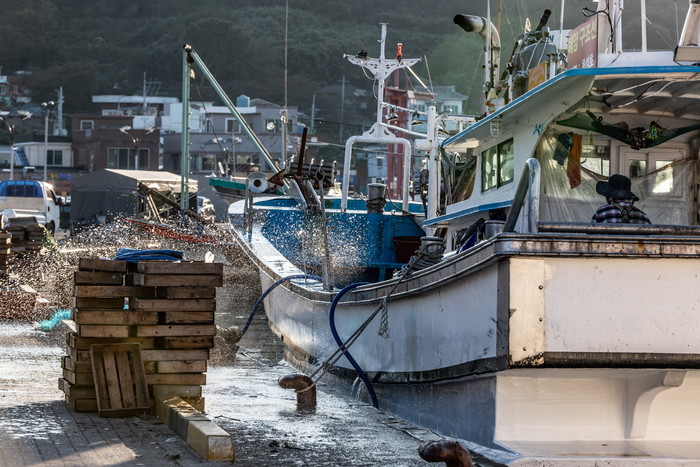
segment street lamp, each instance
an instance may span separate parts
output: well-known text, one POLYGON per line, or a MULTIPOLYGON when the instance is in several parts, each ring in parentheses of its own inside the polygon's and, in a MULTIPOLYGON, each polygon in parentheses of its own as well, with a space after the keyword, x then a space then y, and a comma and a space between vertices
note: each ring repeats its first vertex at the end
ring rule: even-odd
POLYGON ((43 178, 44 182, 47 182, 48 151, 48 126, 50 110, 56 105, 52 100, 47 102, 43 102, 41 105, 45 112, 45 122, 44 145, 44 155, 45 153, 43 172, 43 178))
POLYGON ((136 137, 127 132, 133 129, 129 126, 120 127, 120 131, 130 137, 134 146, 133 148, 134 158, 134 169, 137 170, 139 169, 139 163, 138 144, 142 139, 145 136, 153 132, 156 129, 152 127, 146 128, 146 133, 138 137, 136 137))
POLYGON ((10 137, 10 180, 14 180, 14 145, 16 129, 16 126, 18 122, 25 120, 31 117, 31 113, 24 111, 18 111, 14 109, 0 116, 0 121, 2 121, 8 129, 10 137))

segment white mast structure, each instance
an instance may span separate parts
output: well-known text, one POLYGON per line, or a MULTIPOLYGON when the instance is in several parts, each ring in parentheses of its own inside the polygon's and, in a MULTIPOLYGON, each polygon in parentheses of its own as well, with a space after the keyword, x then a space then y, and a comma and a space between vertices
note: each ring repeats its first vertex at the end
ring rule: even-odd
MULTIPOLYGON (((366 143, 393 144, 399 144, 403 146, 404 150, 403 184, 402 188, 403 208, 407 212, 409 203, 408 192, 408 183, 410 176, 411 154, 411 143, 405 138, 400 138, 390 132, 382 121, 383 115, 384 82, 395 70, 411 66, 420 61, 420 59, 385 59, 386 23, 381 23, 380 58, 374 58, 344 55, 351 63, 368 69, 373 75, 378 86, 377 93, 377 120, 368 131, 364 132, 361 136, 352 136, 346 141, 343 174, 341 206, 341 210, 347 211, 352 147, 355 142, 366 143)), ((410 131, 399 128, 399 130, 410 133, 410 131)))

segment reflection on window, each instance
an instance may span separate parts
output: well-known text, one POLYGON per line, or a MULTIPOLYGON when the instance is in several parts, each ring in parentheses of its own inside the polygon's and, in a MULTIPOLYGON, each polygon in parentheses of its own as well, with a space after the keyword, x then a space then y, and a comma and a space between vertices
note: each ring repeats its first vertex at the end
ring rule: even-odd
POLYGON ((669 165, 674 161, 665 161, 657 160, 655 164, 655 169, 659 171, 655 175, 655 180, 652 192, 656 194, 671 193, 673 189, 673 166, 669 165), (668 164, 668 167, 662 170, 658 170, 661 169, 668 164))
POLYGON ((487 150, 482 153, 482 192, 505 185, 512 182, 514 177, 514 163, 513 140, 510 139, 498 145, 487 150))
POLYGON ((642 177, 646 175, 647 169, 646 160, 638 160, 632 159, 629 163, 628 169, 629 177, 632 178, 637 178, 642 177))
POLYGON ((593 172, 606 176, 610 176, 610 150, 608 145, 582 145, 581 166, 593 172))

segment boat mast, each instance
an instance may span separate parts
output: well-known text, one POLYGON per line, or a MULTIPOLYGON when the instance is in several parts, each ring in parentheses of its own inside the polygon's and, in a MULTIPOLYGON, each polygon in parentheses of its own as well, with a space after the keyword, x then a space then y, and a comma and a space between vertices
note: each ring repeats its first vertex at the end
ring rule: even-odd
POLYGON ((355 142, 387 144, 401 144, 404 149, 404 172, 402 192, 404 210, 408 212, 408 181, 410 173, 411 151, 411 143, 405 138, 400 138, 388 131, 382 121, 384 104, 383 100, 384 94, 384 82, 395 70, 411 66, 420 61, 420 59, 385 59, 386 23, 381 23, 380 55, 378 59, 359 54, 354 56, 344 55, 350 63, 364 67, 372 73, 377 84, 377 108, 376 121, 371 128, 360 136, 353 136, 348 139, 345 146, 345 157, 344 162, 341 201, 341 210, 347 210, 352 147, 355 142))
MULTIPOLYGON (((248 124, 217 81, 199 56, 190 45, 184 44, 184 66, 188 69, 184 72, 189 73, 189 65, 191 63, 196 63, 217 94, 232 113, 252 142, 270 168, 274 171, 279 172, 280 168, 272 158, 270 154, 248 124)), ((189 75, 188 73, 186 79, 183 75, 183 106, 184 104, 185 96, 184 83, 187 78, 187 99, 189 100, 189 75)), ((185 122, 185 115, 189 110, 189 103, 183 109, 183 131, 185 122)), ((289 189, 289 183, 284 179, 284 186, 289 189)), ((186 148, 183 145, 183 155, 186 148)), ((183 144, 185 140, 183 135, 183 144)))

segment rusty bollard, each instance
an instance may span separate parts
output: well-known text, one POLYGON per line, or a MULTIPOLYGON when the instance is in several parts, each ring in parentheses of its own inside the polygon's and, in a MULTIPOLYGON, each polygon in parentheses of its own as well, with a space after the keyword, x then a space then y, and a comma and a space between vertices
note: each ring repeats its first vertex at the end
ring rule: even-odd
POLYGON ((419 449, 419 455, 425 460, 429 462, 445 462, 447 467, 473 467, 473 465, 469 451, 459 442, 454 440, 438 440, 424 443, 419 449))
POLYGON ((316 410, 316 387, 311 378, 303 374, 291 374, 280 378, 278 382, 281 387, 288 389, 294 389, 297 395, 297 410, 307 412, 316 410))

